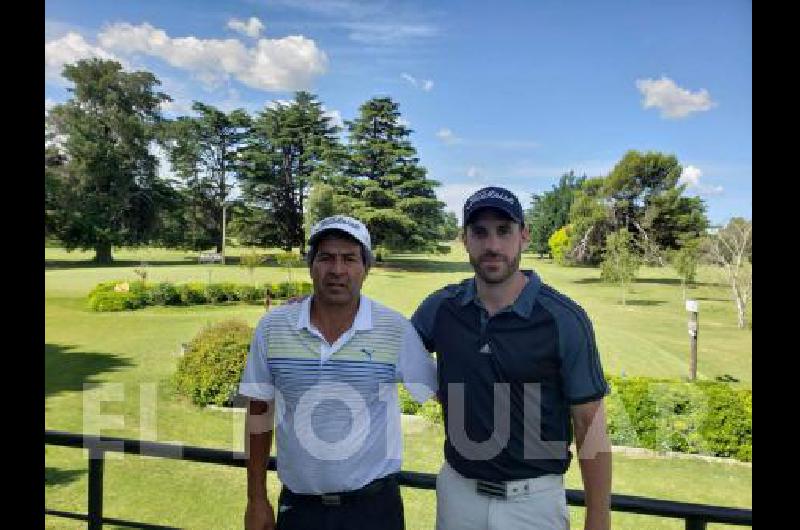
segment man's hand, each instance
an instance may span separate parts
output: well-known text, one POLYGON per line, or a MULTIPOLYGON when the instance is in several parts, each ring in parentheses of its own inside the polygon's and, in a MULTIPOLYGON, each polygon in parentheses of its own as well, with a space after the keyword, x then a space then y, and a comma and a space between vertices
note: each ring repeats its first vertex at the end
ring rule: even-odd
POLYGON ((261 498, 257 499, 252 499, 248 500, 245 516, 245 530, 274 530, 276 525, 274 510, 272 506, 266 498, 261 498))

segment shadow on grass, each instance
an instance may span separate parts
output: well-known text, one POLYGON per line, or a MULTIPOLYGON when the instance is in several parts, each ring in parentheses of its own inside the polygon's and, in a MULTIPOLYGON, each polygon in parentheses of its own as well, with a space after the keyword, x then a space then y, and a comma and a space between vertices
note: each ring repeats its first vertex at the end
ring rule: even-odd
POLYGON ((49 467, 45 467, 45 485, 61 485, 73 482, 79 479, 83 475, 88 472, 85 470, 65 470, 49 467))
POLYGON ((425 259, 411 258, 407 259, 397 258, 391 258, 387 260, 374 265, 374 269, 390 272, 461 272, 473 273, 473 269, 468 262, 444 261, 438 261, 431 259, 425 259))
MULTIPOLYGON (((666 278, 635 278, 632 283, 640 284, 670 285, 680 287, 681 283, 680 279, 666 278)), ((574 280, 573 283, 580 284, 599 284, 604 282, 601 278, 581 278, 583 279, 574 280)), ((720 283, 704 283, 701 282, 693 284, 693 288, 702 287, 719 287, 724 285, 720 283)))
MULTIPOLYGON (((99 264, 91 260, 45 260, 45 269, 100 268, 140 267, 144 260, 116 260, 110 264, 99 264)), ((148 266, 164 266, 187 265, 198 264, 196 259, 187 258, 182 260, 159 260, 146 262, 148 266)))
POLYGON ((45 398, 67 391, 83 391, 85 384, 92 386, 100 383, 95 378, 100 374, 117 370, 134 365, 128 360, 114 354, 75 351, 73 346, 45 344, 45 398))
POLYGON ((631 300, 627 300, 625 305, 630 306, 653 306, 662 305, 666 303, 666 301, 660 300, 640 300, 635 299, 631 300))

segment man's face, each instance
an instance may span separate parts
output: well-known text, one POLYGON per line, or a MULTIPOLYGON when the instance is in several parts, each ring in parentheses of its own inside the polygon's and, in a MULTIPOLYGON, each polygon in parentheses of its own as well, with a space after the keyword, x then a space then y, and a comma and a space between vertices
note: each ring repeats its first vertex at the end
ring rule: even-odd
POLYGON ((361 254, 361 247, 358 243, 345 239, 330 237, 324 237, 318 244, 318 250, 311 267, 310 272, 314 288, 314 296, 324 303, 346 305, 357 299, 360 295, 360 290, 367 273, 361 254))
POLYGON ((523 228, 511 219, 492 209, 487 209, 478 212, 467 227, 464 233, 464 243, 468 253, 470 262, 477 276, 487 283, 492 284, 502 283, 508 279, 518 270, 522 251, 529 244, 529 231, 527 227, 523 228))

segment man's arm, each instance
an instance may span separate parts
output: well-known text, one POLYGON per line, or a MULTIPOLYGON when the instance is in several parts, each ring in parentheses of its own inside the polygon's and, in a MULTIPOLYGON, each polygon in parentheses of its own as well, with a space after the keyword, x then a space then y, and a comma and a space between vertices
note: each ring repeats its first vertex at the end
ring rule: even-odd
POLYGON ((271 450, 272 436, 274 421, 274 400, 268 402, 252 399, 248 402, 248 411, 246 419, 245 448, 247 459, 247 491, 248 499, 245 517, 245 526, 247 530, 272 530, 275 526, 275 518, 274 511, 267 497, 266 482, 266 465, 271 450))
POLYGON ((611 464, 611 449, 608 437, 603 401, 599 400, 572 406, 571 411, 579 462, 585 493, 586 511, 585 530, 608 530, 610 526, 611 464))

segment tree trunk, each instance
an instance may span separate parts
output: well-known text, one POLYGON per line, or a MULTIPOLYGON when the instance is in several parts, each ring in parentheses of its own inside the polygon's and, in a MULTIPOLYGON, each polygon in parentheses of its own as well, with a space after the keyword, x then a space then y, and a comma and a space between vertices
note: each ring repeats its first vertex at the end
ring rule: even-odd
POLYGON ((745 319, 745 304, 741 293, 738 288, 734 285, 734 293, 737 309, 738 322, 738 326, 740 329, 744 329, 746 324, 745 319))
POLYGON ((94 261, 99 264, 110 264, 114 261, 111 253, 112 248, 111 243, 107 242, 102 242, 95 245, 95 253, 94 261))

